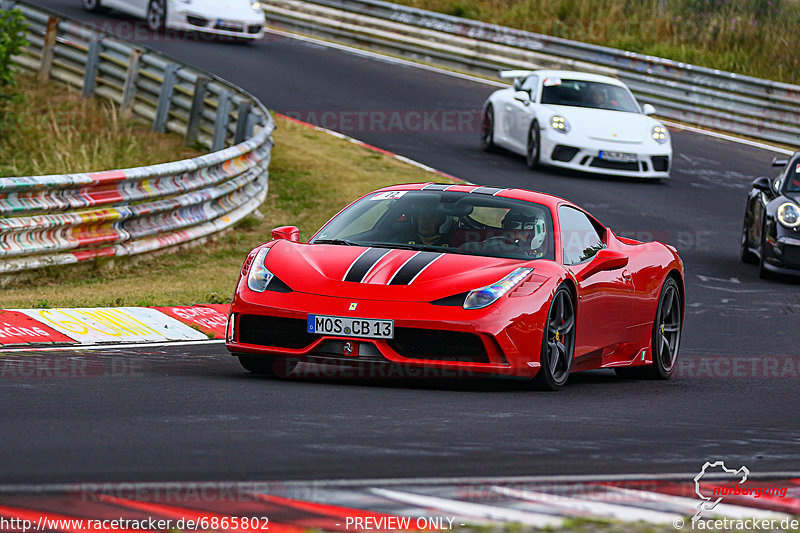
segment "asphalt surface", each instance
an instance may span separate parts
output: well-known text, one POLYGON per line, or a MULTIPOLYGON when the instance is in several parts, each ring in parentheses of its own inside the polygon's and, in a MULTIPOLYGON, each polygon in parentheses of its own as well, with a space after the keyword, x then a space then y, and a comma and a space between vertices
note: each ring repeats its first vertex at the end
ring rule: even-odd
POLYGON ((5 406, 0 443, 0 479, 7 483, 152 480, 235 480, 696 472, 707 459, 745 465, 753 472, 800 470, 800 356, 797 343, 798 282, 758 280, 756 268, 739 263, 739 242, 746 192, 754 177, 771 174, 772 152, 682 131, 672 131, 675 162, 670 182, 659 184, 526 169, 522 158, 508 154, 484 154, 477 146, 477 110, 494 87, 286 38, 273 37, 250 46, 198 41, 190 36, 153 36, 141 22, 122 16, 86 14, 77 0, 39 0, 33 3, 135 39, 241 85, 278 112, 314 121, 478 184, 527 187, 560 195, 582 205, 621 235, 676 244, 686 265, 687 310, 678 375, 669 382, 621 381, 605 371, 573 376, 566 390, 557 394, 531 393, 515 382, 336 377, 271 381, 245 374, 221 345, 38 354, 5 353, 0 359, 0 402, 5 406))

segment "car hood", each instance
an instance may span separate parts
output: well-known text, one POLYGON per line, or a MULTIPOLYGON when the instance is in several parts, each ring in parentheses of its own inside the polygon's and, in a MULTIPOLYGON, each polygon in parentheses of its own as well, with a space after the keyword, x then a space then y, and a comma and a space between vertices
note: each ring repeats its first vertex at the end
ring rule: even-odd
POLYGON ((567 106, 549 105, 548 108, 552 110, 554 114, 558 114, 567 118, 572 129, 596 140, 625 143, 641 143, 647 139, 655 122, 648 116, 636 113, 567 106))
POLYGON ((295 291, 317 294, 372 300, 405 301, 431 301, 480 288, 498 281, 519 267, 532 267, 539 276, 549 276, 557 272, 559 267, 553 261, 541 260, 526 261, 449 253, 416 252, 409 250, 316 244, 302 244, 279 240, 272 247, 266 258, 266 267, 277 277, 295 291), (375 261, 364 261, 353 270, 354 264, 366 253, 380 257, 375 261), (344 281, 346 276, 356 281, 344 281))
POLYGON ((193 0, 192 4, 180 4, 181 11, 198 15, 211 19, 240 20, 245 20, 249 21, 261 19, 262 15, 252 10, 250 0, 193 0))

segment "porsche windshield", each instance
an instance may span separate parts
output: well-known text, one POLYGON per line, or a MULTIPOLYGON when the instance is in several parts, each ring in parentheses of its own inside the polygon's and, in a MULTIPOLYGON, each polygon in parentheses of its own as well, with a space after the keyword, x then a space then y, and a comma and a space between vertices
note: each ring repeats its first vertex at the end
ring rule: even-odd
POLYGON ((786 192, 800 192, 800 159, 797 159, 790 163, 790 169, 788 173, 787 177, 786 192))
POLYGON ((554 259, 553 225, 550 210, 540 204, 488 195, 441 191, 392 191, 372 194, 360 200, 331 220, 310 242, 320 244, 353 245, 426 250, 527 260, 534 259, 554 259))
POLYGON ((546 78, 543 82, 543 86, 541 102, 545 104, 571 106, 639 113, 640 109, 630 94, 622 87, 605 83, 581 80, 574 80, 555 78, 546 78))

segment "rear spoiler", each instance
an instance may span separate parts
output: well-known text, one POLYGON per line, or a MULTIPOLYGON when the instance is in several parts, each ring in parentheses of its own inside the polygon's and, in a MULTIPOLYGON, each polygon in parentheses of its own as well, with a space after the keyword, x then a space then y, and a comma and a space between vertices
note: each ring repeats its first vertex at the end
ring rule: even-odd
POLYGON ((507 79, 527 77, 535 72, 531 70, 509 70, 507 71, 499 71, 499 77, 503 79, 507 79))

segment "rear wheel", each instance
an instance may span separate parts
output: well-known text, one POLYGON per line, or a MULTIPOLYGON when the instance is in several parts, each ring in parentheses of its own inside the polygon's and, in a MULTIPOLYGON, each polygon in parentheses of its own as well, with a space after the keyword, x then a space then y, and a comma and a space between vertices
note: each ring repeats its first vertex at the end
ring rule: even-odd
POLYGON ((101 0, 82 0, 82 5, 85 10, 92 12, 106 12, 108 8, 104 8, 101 4, 101 0))
POLYGON ((166 6, 164 0, 150 0, 147 11, 146 17, 148 26, 152 31, 157 32, 161 31, 165 28, 166 14, 166 6))
POLYGON ((280 357, 238 355, 239 362, 244 369, 251 372, 271 377, 284 378, 288 376, 299 362, 295 359, 280 357))
POLYGON ((493 141, 494 125, 494 117, 492 105, 488 105, 483 115, 482 119, 480 135, 480 146, 483 151, 490 152, 494 150, 495 146, 493 141))
POLYGON ((576 329, 574 304, 571 292, 567 287, 562 285, 556 292, 553 297, 548 315, 544 333, 540 359, 541 366, 533 381, 534 387, 541 390, 548 390, 553 391, 562 389, 568 379, 574 354, 576 329))
POLYGON ((616 374, 621 377, 643 379, 668 379, 673 372, 678 353, 681 333, 682 315, 681 297, 677 282, 672 278, 667 278, 662 289, 653 325, 652 339, 653 363, 645 366, 622 368, 615 369, 616 374))
POLYGON ((540 156, 540 139, 538 122, 534 120, 529 131, 526 154, 526 162, 528 167, 532 169, 538 168, 540 156))

